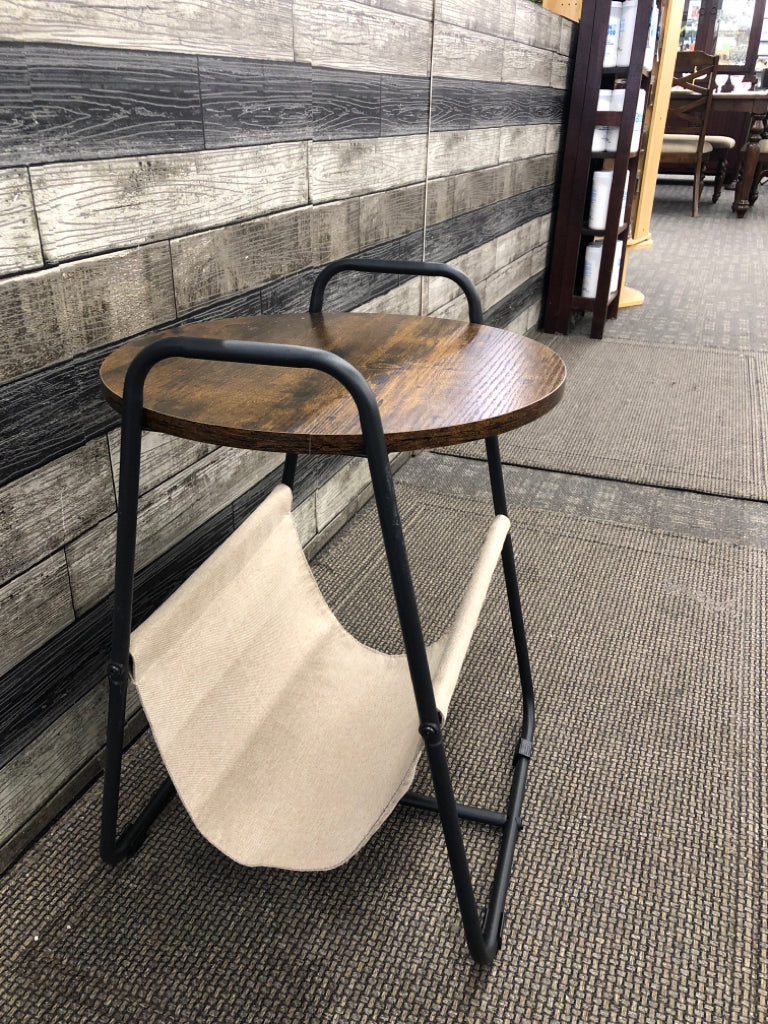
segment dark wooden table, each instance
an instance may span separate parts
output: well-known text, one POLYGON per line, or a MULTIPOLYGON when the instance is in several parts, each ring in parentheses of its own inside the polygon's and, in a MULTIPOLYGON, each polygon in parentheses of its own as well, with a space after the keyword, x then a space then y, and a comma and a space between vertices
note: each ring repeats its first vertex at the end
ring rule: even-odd
MULTIPOLYGON (((768 91, 734 92, 714 92, 712 99, 711 115, 728 115, 741 114, 751 118, 751 126, 748 136, 742 145, 734 199, 732 210, 742 219, 751 205, 750 200, 759 154, 759 144, 762 131, 768 130, 768 91)), ((672 90, 670 97, 670 113, 674 114, 675 106, 683 105, 687 101, 679 96, 672 90)), ((716 134, 715 130, 710 129, 711 134, 716 134)))
MULTIPOLYGON (((461 443, 498 435, 537 418, 553 407, 562 395, 566 373, 561 359, 546 346, 522 336, 494 328, 435 318, 381 314, 328 313, 248 317, 205 322, 145 336, 117 348, 102 364, 101 375, 105 397, 119 412, 126 368, 139 350, 159 338, 181 336, 269 342, 322 348, 342 356, 363 374, 379 403, 388 451, 394 452, 461 443)), ((325 374, 310 370, 169 358, 152 369, 146 383, 144 400, 146 428, 215 444, 291 453, 363 453, 362 437, 355 404, 342 386, 325 374)))

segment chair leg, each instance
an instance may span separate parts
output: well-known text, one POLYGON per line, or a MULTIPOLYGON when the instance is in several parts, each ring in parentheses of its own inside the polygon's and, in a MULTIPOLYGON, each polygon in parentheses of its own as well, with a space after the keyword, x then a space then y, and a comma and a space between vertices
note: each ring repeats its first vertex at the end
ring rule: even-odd
POLYGON ((714 184, 714 188, 712 202, 714 205, 719 199, 725 182, 728 154, 727 149, 717 162, 717 167, 714 184))

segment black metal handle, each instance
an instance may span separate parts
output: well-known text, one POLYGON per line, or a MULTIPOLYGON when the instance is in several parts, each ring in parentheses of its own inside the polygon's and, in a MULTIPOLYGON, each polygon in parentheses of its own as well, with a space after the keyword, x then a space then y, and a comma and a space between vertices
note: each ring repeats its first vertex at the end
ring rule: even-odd
POLYGON ((320 272, 313 286, 309 308, 309 313, 318 313, 322 312, 325 289, 329 281, 340 272, 350 270, 368 273, 382 273, 431 277, 444 277, 456 283, 464 292, 468 302, 470 323, 483 324, 483 309, 476 289, 470 278, 461 271, 447 264, 431 262, 411 261, 394 261, 359 258, 343 258, 329 264, 320 272))

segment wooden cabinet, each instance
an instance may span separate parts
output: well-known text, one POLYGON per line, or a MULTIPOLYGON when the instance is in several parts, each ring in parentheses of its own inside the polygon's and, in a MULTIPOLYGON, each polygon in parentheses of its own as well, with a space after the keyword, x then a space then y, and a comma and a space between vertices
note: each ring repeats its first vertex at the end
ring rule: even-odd
POLYGON ((602 338, 606 319, 617 315, 620 284, 631 226, 631 215, 643 145, 643 133, 636 128, 639 98, 643 98, 640 120, 647 119, 653 77, 643 69, 654 0, 639 0, 631 46, 625 46, 625 63, 615 67, 604 67, 611 9, 610 0, 585 0, 582 9, 572 87, 543 325, 545 331, 568 333, 572 311, 591 313, 591 337, 602 338), (590 226, 590 211, 595 172, 613 171, 604 224, 590 226), (595 250, 587 248, 593 242, 601 246, 596 285, 591 295, 583 286, 585 260, 591 264, 595 250), (602 90, 624 90, 621 110, 597 110, 602 90), (596 152, 594 147, 596 127, 605 126, 609 149, 596 152), (627 202, 623 199, 628 175, 627 202))

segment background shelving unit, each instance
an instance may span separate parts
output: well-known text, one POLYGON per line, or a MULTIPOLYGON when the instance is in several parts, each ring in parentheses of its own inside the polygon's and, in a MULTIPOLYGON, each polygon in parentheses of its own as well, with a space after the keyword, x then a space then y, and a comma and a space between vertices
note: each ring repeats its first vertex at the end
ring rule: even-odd
POLYGON ((568 333, 572 311, 584 311, 592 314, 591 337, 601 338, 607 318, 617 316, 619 295, 631 224, 631 214, 643 149, 643 136, 636 152, 630 153, 637 103, 641 88, 647 91, 644 119, 647 123, 652 93, 652 72, 644 73, 643 68, 651 12, 656 0, 639 0, 629 65, 620 67, 603 68, 610 12, 610 0, 585 0, 582 10, 574 69, 558 206, 543 323, 546 332, 568 333), (601 169, 614 169, 605 230, 595 231, 587 227, 593 171, 601 169), (601 239, 603 243, 596 294, 593 299, 580 294, 586 244, 593 239, 601 239), (599 124, 620 129, 615 152, 592 153, 594 128, 599 124), (619 111, 597 111, 600 88, 625 88, 623 109, 619 111), (616 289, 610 288, 616 250, 619 242, 624 242, 616 289), (624 184, 629 170, 627 213, 624 217, 624 184))

